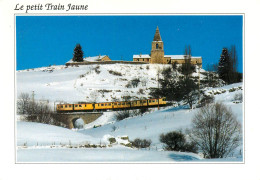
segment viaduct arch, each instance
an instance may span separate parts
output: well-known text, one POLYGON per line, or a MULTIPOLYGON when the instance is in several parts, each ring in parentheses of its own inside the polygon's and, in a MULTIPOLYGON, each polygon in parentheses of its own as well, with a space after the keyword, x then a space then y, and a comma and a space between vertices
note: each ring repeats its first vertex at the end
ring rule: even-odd
POLYGON ((59 121, 66 125, 69 129, 75 128, 74 125, 75 121, 80 118, 84 121, 84 124, 87 124, 92 122, 99 118, 99 117, 103 115, 103 113, 97 112, 77 112, 73 113, 58 113, 55 115, 59 117, 55 119, 59 119, 59 121))

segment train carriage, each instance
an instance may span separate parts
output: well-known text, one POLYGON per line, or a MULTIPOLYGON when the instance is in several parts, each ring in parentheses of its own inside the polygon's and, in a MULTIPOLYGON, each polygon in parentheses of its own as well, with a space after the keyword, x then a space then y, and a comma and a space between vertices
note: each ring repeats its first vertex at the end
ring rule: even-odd
POLYGON ((130 102, 114 102, 113 105, 113 109, 126 109, 131 107, 130 102))
POLYGON ((92 105, 95 105, 91 103, 87 103, 85 104, 74 104, 74 111, 93 111, 94 110, 94 106, 92 105))
POLYGON ((56 108, 57 110, 57 112, 71 112, 75 111, 79 112, 90 111, 98 110, 96 111, 113 110, 131 109, 144 108, 151 107, 162 106, 166 105, 166 98, 164 97, 162 98, 158 98, 142 100, 128 101, 114 102, 94 103, 89 103, 69 104, 58 104, 56 108))
POLYGON ((74 110, 73 108, 73 104, 58 104, 56 110, 57 108, 57 112, 70 112, 74 110))
POLYGON ((109 103, 96 103, 94 107, 95 107, 95 110, 106 110, 113 109, 113 103, 111 102, 107 102, 109 103))

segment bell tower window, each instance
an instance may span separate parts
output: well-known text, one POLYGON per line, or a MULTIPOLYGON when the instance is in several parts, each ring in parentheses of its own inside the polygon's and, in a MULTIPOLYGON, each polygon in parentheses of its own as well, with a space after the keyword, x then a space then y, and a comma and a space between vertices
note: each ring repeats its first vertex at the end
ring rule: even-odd
POLYGON ((156 47, 156 49, 159 49, 159 46, 157 42, 156 47))

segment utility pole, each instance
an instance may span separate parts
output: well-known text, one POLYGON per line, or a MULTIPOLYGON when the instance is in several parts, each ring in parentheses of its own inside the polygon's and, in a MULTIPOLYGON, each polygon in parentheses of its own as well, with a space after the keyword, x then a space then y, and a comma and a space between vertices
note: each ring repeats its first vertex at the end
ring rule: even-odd
POLYGON ((32 108, 31 106, 32 110, 33 114, 34 114, 35 107, 33 106, 35 106, 35 102, 34 98, 35 94, 33 90, 32 93, 32 108))
MULTIPOLYGON (((158 70, 157 77, 158 75, 157 79, 158 85, 158 91, 159 89, 159 72, 160 68, 158 66, 158 70)), ((158 98, 158 111, 160 109, 159 104, 159 95, 158 98)))
POLYGON ((200 66, 203 64, 200 63, 198 64, 199 68, 199 77, 198 81, 199 87, 198 85, 199 92, 199 96, 198 105, 200 102, 200 68, 201 70, 200 66))
POLYGON ((54 113, 56 111, 55 102, 57 101, 54 101, 54 113))
POLYGON ((32 101, 34 105, 34 98, 35 94, 33 90, 32 93, 32 101))

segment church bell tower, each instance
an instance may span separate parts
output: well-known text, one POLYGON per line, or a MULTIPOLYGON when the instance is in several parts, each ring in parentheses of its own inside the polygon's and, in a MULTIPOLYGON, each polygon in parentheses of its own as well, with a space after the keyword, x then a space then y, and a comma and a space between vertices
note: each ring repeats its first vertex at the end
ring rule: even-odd
POLYGON ((161 38, 158 26, 157 27, 156 31, 154 37, 154 38, 152 42, 151 58, 151 62, 149 63, 154 63, 163 64, 164 62, 164 51, 163 42, 161 38))

